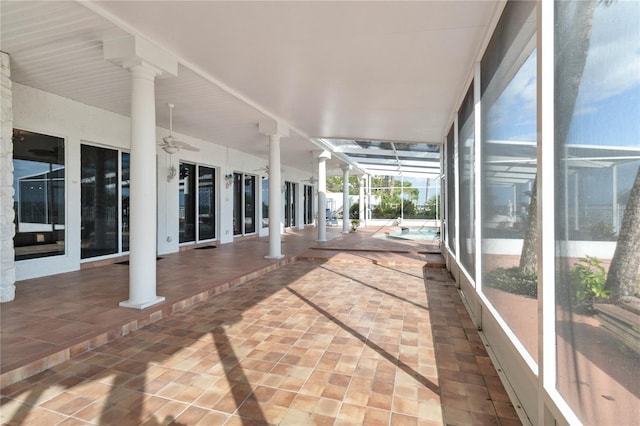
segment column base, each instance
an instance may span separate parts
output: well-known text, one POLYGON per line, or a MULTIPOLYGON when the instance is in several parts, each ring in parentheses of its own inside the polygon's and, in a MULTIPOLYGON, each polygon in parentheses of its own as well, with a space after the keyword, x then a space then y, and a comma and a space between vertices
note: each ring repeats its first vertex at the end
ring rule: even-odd
POLYGON ((281 255, 276 255, 274 256, 268 255, 263 258, 267 259, 272 260, 277 260, 281 259, 285 257, 284 255, 280 254, 281 255))
POLYGON ((318 242, 327 242, 327 240, 325 239, 318 239, 314 241, 318 242))
POLYGON ((130 300, 120 302, 119 305, 121 307, 137 309, 143 309, 165 301, 165 297, 157 296, 150 300, 143 302, 139 303, 135 303, 128 301, 130 300))

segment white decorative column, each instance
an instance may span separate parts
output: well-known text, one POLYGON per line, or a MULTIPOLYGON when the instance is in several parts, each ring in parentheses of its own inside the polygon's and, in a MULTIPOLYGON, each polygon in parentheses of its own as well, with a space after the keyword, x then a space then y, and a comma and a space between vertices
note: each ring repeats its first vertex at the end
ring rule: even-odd
POLYGON ((297 226, 297 230, 305 230, 305 219, 304 214, 305 210, 305 206, 303 205, 304 201, 304 184, 298 183, 296 186, 296 209, 295 214, 297 226))
POLYGON ((142 309, 163 301, 164 297, 156 296, 156 264, 157 226, 155 206, 157 202, 156 183, 155 100, 154 81, 156 72, 144 65, 138 65, 131 68, 132 76, 130 172, 130 235, 129 300, 121 302, 119 306, 142 309))
POLYGON ((318 241, 323 242, 327 241, 326 236, 326 161, 331 158, 331 154, 327 151, 321 151, 318 156, 318 241))
POLYGON ((343 228, 342 233, 349 233, 350 211, 349 183, 349 176, 351 168, 350 164, 344 164, 340 166, 343 171, 343 228))
POLYGON ((365 180, 365 186, 366 184, 365 193, 366 203, 365 216, 365 220, 368 222, 372 221, 371 220, 371 177, 370 175, 366 175, 365 180))
POLYGON ((12 85, 10 77, 10 56, 4 52, 0 52, 0 150, 0 303, 15 300, 15 267, 13 239, 15 234, 14 215, 13 161, 13 144, 12 140, 13 130, 12 85))
POLYGON ((280 149, 280 138, 285 137, 289 135, 289 129, 285 126, 278 122, 268 121, 259 123, 259 132, 269 136, 269 254, 264 258, 271 259, 280 259, 284 257, 281 252, 281 236, 282 228, 281 224, 282 216, 282 191, 281 172, 280 149))
POLYGON ((365 175, 358 176, 359 190, 359 206, 358 217, 361 226, 366 226, 365 209, 364 185, 365 181, 365 175))
POLYGON ((157 217, 156 148, 155 83, 155 77, 165 74, 177 75, 177 61, 159 49, 141 39, 131 36, 114 40, 105 41, 103 45, 105 58, 130 70, 132 78, 131 99, 130 193, 130 240, 129 299, 119 303, 123 307, 142 309, 162 302, 166 299, 156 294, 157 217))

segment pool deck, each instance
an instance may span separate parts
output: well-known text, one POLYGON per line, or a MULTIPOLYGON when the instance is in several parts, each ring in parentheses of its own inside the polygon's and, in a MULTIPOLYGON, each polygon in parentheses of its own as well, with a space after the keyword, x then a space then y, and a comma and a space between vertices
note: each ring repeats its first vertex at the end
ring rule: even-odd
POLYGON ((248 239, 206 250, 186 250, 162 257, 158 262, 158 291, 167 301, 141 311, 117 306, 128 295, 128 267, 119 263, 17 283, 17 300, 0 305, 2 325, 0 423, 9 425, 76 424, 287 425, 326 424, 341 425, 364 424, 370 425, 521 424, 448 273, 436 243, 371 238, 394 229, 374 226, 347 235, 332 227, 327 231, 329 242, 317 242, 315 228, 287 232, 283 237, 283 260, 266 260, 268 238, 248 239))

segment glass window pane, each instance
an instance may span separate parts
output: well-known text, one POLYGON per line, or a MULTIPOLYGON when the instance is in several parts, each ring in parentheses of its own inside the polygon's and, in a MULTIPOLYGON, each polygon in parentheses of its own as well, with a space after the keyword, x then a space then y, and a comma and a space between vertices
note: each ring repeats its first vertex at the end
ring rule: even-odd
POLYGON ((129 251, 129 210, 130 188, 130 153, 122 153, 121 158, 122 169, 121 194, 122 205, 121 209, 122 213, 122 223, 121 227, 122 237, 122 251, 129 251))
POLYGON ((556 246, 556 298, 557 390, 584 424, 636 424, 640 418, 640 360, 637 327, 640 322, 638 310, 640 253, 640 103, 640 3, 636 1, 601 2, 564 1, 555 3, 555 91, 556 189, 556 246))
POLYGON ((243 221, 243 175, 240 173, 234 173, 233 196, 233 225, 234 235, 242 235, 243 229, 242 225, 243 221))
POLYGON ((475 193, 475 155, 474 104, 473 87, 472 83, 463 102, 459 114, 458 150, 459 168, 459 204, 460 208, 459 231, 460 242, 459 246, 461 263, 472 278, 475 278, 475 193))
MULTIPOLYGON (((534 225, 531 233, 525 237, 525 230, 530 222, 535 225, 537 220, 536 204, 531 204, 537 169, 536 124, 536 52, 533 51, 507 82, 499 80, 506 74, 500 72, 496 73, 497 80, 492 81, 482 95, 483 117, 482 160, 482 274, 483 292, 495 307, 533 359, 537 360, 538 351, 537 278, 537 231, 534 225), (527 247, 533 247, 533 252, 523 253, 525 239, 527 247)), ((510 58, 505 58, 503 67, 514 68, 510 58)))
POLYGON ((269 179, 264 177, 263 176, 262 180, 262 228, 268 228, 269 224, 269 179))
POLYGON ((64 139, 17 129, 13 130, 13 178, 16 233, 14 237, 15 260, 20 260, 65 254, 65 166, 64 139))
POLYGON ((285 182, 284 207, 285 227, 292 227, 296 225, 295 221, 296 201, 296 184, 291 182, 285 182))
POLYGON ((293 227, 297 225, 296 221, 297 199, 297 184, 295 183, 291 183, 291 187, 290 192, 291 192, 289 200, 290 208, 291 226, 293 227))
POLYGON ((290 227, 291 225, 290 205, 291 189, 291 182, 285 182, 285 190, 283 196, 284 221, 284 227, 290 227))
POLYGON ((198 170, 198 236, 199 240, 211 239, 215 238, 215 169, 199 165, 198 170))
POLYGON ((195 194, 196 188, 195 165, 191 164, 180 163, 179 168, 179 243, 195 241, 195 215, 196 199, 195 194))
POLYGON ((304 185, 304 207, 305 205, 304 217, 305 221, 304 224, 313 224, 313 215, 312 208, 313 198, 312 200, 313 194, 313 187, 309 185, 304 185))
POLYGON ((255 209, 256 199, 256 177, 252 175, 245 175, 244 180, 244 233, 254 233, 256 229, 255 219, 256 215, 255 209))
POLYGON ((454 148, 455 138, 453 125, 447 136, 446 145, 446 177, 447 195, 446 224, 445 222, 446 229, 447 243, 450 251, 455 254, 456 252, 456 219, 455 208, 456 204, 455 195, 455 187, 456 183, 455 176, 456 161, 454 156, 455 152, 454 148))
POLYGON ((81 258, 85 259, 98 256, 117 253, 119 235, 118 228, 119 222, 118 201, 118 152, 114 150, 85 145, 81 145, 81 258))

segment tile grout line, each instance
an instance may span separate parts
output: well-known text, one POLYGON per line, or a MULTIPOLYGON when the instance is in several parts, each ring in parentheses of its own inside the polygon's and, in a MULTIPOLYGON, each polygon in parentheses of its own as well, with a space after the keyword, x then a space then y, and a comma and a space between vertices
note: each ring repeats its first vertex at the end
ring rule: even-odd
POLYGON ((150 313, 146 316, 115 327, 71 346, 19 367, 3 372, 0 376, 0 390, 64 362, 78 355, 92 350, 151 324, 203 301, 207 300, 224 292, 289 264, 298 261, 297 256, 291 256, 239 277, 235 277, 214 287, 163 307, 150 313))

